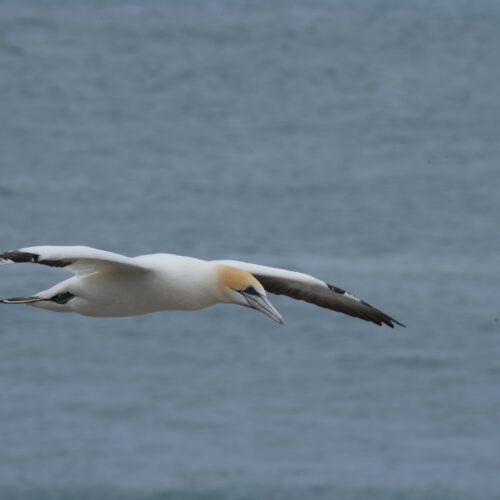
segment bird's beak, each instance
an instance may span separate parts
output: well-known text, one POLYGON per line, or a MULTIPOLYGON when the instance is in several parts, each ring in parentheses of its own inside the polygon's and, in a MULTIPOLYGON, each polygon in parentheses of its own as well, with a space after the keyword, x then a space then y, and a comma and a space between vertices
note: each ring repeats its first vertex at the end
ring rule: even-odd
POLYGON ((265 295, 259 294, 250 294, 243 291, 239 291, 245 298, 247 302, 249 307, 253 308, 263 313, 278 323, 283 324, 283 319, 281 315, 274 307, 269 301, 265 295))

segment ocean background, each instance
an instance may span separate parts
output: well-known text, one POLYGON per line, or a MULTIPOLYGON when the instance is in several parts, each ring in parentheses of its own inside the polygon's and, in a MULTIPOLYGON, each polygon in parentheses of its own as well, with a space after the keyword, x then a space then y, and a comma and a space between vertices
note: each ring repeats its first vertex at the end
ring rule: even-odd
MULTIPOLYGON (((83 244, 131 255, 166 252, 212 259, 232 258, 307 272, 354 293, 408 325, 392 330, 283 297, 270 297, 285 319, 283 327, 248 309, 221 305, 198 312, 167 312, 122 319, 95 319, 19 306, 0 307, 0 498, 11 500, 467 500, 500 499, 500 312, 499 301, 500 235, 500 3, 492 0, 351 1, 146 0, 3 0, 0 4, 0 250, 44 244, 83 244)), ((33 294, 68 276, 64 270, 21 265, 0 268, 0 297, 33 294)))

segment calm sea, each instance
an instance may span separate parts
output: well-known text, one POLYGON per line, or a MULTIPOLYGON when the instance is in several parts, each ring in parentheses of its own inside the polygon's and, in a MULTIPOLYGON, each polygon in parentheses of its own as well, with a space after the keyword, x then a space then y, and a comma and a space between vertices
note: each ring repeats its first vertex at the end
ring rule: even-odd
MULTIPOLYGON (((408 325, 406 329, 384 328, 283 297, 272 298, 285 319, 284 327, 249 309, 221 306, 193 313, 170 312, 123 319, 97 319, 52 313, 23 306, 2 306, 0 313, 0 498, 8 500, 460 500, 500 498, 500 328, 499 316, 500 221, 500 3, 492 0, 352 1, 130 0, 3 0, 0 5, 0 250, 43 244, 84 244, 132 255, 165 251, 210 259, 233 258, 307 272, 353 292, 408 325)), ((19 264, 0 269, 0 297, 32 294, 66 277, 66 271, 19 264)))

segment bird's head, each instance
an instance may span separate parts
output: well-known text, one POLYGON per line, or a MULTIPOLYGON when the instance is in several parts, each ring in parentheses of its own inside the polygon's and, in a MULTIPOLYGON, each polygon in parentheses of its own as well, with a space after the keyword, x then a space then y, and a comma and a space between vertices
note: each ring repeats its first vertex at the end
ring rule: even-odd
POLYGON ((221 287, 224 302, 237 304, 255 309, 265 314, 282 325, 283 318, 266 297, 266 292, 264 288, 254 276, 248 272, 241 269, 225 265, 219 265, 217 268, 218 280, 221 287))

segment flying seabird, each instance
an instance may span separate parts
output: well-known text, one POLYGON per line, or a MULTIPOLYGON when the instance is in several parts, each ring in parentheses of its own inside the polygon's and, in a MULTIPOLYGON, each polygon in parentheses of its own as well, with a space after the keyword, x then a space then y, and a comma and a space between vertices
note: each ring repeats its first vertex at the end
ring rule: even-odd
POLYGON ((266 292, 287 296, 382 325, 393 328, 394 324, 405 325, 342 289, 303 273, 232 260, 206 261, 189 257, 162 253, 130 257, 85 246, 36 246, 0 253, 0 265, 14 263, 35 263, 48 266, 65 268, 73 272, 74 276, 32 296, 0 300, 3 304, 24 304, 59 312, 74 312, 89 316, 104 317, 131 316, 166 310, 196 310, 220 303, 238 304, 258 310, 279 323, 283 323, 282 316, 267 299, 266 292))

